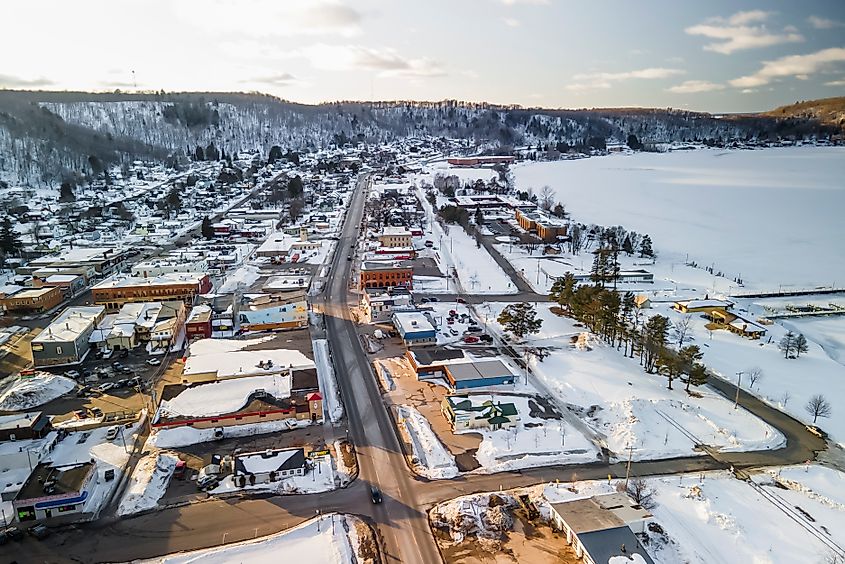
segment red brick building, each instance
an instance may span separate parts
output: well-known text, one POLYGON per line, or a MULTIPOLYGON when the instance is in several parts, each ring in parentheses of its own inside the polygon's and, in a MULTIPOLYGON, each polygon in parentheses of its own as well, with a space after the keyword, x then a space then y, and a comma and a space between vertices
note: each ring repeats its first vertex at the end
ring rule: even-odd
POLYGON ((409 289, 413 289, 413 269, 409 266, 395 265, 391 263, 365 262, 362 266, 360 273, 359 284, 359 289, 370 288, 382 288, 405 287, 409 289))

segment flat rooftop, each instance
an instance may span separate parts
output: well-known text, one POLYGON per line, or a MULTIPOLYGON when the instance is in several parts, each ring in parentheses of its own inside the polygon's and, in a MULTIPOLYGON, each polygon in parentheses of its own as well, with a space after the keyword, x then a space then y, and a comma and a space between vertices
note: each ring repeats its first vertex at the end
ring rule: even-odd
POLYGON ((208 274, 201 272, 175 272, 163 274, 153 277, 115 276, 105 280, 96 285, 91 289, 101 289, 131 287, 175 285, 176 284, 197 284, 208 274))
POLYGON ((93 324, 96 318, 101 317, 105 310, 104 306, 74 306, 66 309, 47 326, 32 342, 66 342, 73 341, 93 324))
POLYGON ((513 375, 501 361, 497 360, 492 360, 472 362, 449 364, 446 368, 454 381, 467 381, 488 378, 494 378, 513 375))
POLYGON ((43 288, 25 289, 14 294, 10 297, 15 299, 24 298, 37 298, 47 294, 55 290, 51 287, 45 287, 43 288))
POLYGON ((17 495, 16 501, 55 495, 79 492, 83 486, 89 474, 94 468, 94 464, 90 462, 64 466, 53 466, 45 464, 38 464, 17 495), (51 492, 45 489, 45 485, 52 482, 51 492))

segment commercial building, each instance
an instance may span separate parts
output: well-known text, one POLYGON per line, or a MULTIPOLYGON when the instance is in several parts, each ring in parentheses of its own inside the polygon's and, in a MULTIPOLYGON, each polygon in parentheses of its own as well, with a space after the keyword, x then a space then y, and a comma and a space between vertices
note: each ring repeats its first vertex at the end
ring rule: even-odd
POLYGON ((490 360, 449 364, 445 366, 446 379, 454 390, 500 385, 514 384, 514 376, 501 360, 490 360))
POLYGON ((306 293, 303 289, 294 292, 275 294, 267 294, 244 296, 238 314, 241 331, 262 331, 299 328, 308 326, 308 306, 306 293))
POLYGON ((73 296, 85 288, 85 278, 79 274, 67 272, 61 272, 65 269, 41 269, 32 274, 33 288, 55 287, 60 289, 65 297, 73 296))
POLYGON ((516 209, 515 214, 515 218, 521 227, 526 231, 535 233, 543 242, 554 242, 561 238, 566 236, 568 228, 568 224, 565 220, 548 215, 537 210, 528 212, 520 209, 516 209))
POLYGON ((181 253, 178 255, 172 255, 167 258, 150 260, 137 263, 132 266, 131 275, 135 277, 146 278, 154 278, 165 274, 178 273, 207 272, 208 268, 208 261, 202 253, 181 253))
POLYGON ((410 231, 406 227, 392 226, 385 226, 378 238, 379 242, 383 247, 396 248, 408 248, 412 247, 412 236, 410 231))
POLYGON ((436 344, 436 327, 430 317, 424 313, 420 312, 394 312, 392 318, 393 323, 404 343, 408 347, 413 347, 436 344))
POLYGON ((256 255, 260 257, 275 258, 292 258, 296 255, 305 252, 320 249, 322 245, 323 241, 308 241, 308 230, 303 227, 299 229, 299 237, 281 232, 275 233, 269 236, 256 251, 256 255))
POLYGON ((152 349, 165 349, 174 345, 185 323, 186 309, 184 302, 180 301, 128 303, 123 305, 118 313, 106 315, 89 338, 89 342, 109 350, 127 350, 149 342, 152 349))
POLYGON ((215 339, 200 339, 190 344, 184 364, 182 380, 185 384, 190 384, 287 372, 305 370, 315 370, 315 363, 298 350, 278 348, 263 348, 265 340, 260 338, 249 340, 215 339))
POLYGON ((685 314, 700 312, 711 314, 715 311, 725 312, 729 310, 733 307, 734 303, 726 300, 704 298, 706 299, 702 299, 686 300, 674 302, 673 307, 675 310, 685 314))
POLYGON ((52 429, 49 418, 45 416, 39 411, 0 416, 0 442, 7 441, 14 441, 43 438, 52 429))
POLYGON ((125 303, 162 301, 169 300, 180 300, 191 306, 196 296, 210 292, 212 288, 211 280, 207 273, 195 272, 193 273, 170 273, 150 278, 115 276, 103 281, 92 288, 93 299, 95 303, 103 305, 110 310, 117 310, 125 303))
POLYGON ((64 249, 58 254, 41 257, 34 259, 25 265, 16 269, 16 273, 30 275, 38 269, 45 268, 77 269, 86 278, 86 283, 96 276, 106 276, 120 269, 131 255, 131 250, 120 248, 94 248, 78 247, 71 249, 64 249))
POLYGON ((411 307, 411 294, 403 288, 397 288, 389 293, 379 289, 365 289, 362 295, 362 299, 361 303, 364 314, 364 321, 367 323, 379 323, 389 321, 394 311, 398 311, 404 308, 411 307))
POLYGON ((13 501, 13 506, 17 519, 22 523, 75 513, 81 513, 95 483, 96 467, 93 461, 68 465, 56 466, 45 464, 37 464, 13 501))
POLYGON ((605 564, 615 557, 623 557, 631 559, 635 553, 646 564, 653 564, 653 561, 640 543, 635 533, 645 532, 647 522, 652 518, 651 514, 642 507, 638 505, 625 493, 615 493, 551 504, 551 514, 553 525, 565 533, 567 540, 573 547, 577 556, 588 564, 605 564))
POLYGON ((408 349, 405 354, 417 375, 418 379, 441 377, 445 375, 446 366, 453 363, 462 363, 471 362, 466 357, 463 351, 459 349, 453 349, 429 347, 427 348, 408 349))
POLYGON ((441 412, 450 424, 453 431, 471 429, 489 429, 494 430, 511 428, 516 426, 520 420, 515 403, 494 401, 488 393, 482 396, 462 396, 448 395, 441 401, 441 412))
POLYGON ((27 289, 23 289, 4 298, 0 302, 4 310, 12 312, 27 312, 38 313, 48 311, 59 305, 63 301, 64 297, 61 288, 57 287, 46 287, 27 289))
POLYGON ((105 308, 101 306, 78 306, 67 308, 46 327, 30 344, 33 360, 36 367, 41 367, 70 364, 76 364, 82 361, 90 349, 89 338, 105 314, 105 308))
POLYGON ((193 306, 185 322, 186 332, 186 336, 188 340, 199 338, 211 338, 212 332, 211 318, 212 314, 211 306, 204 304, 193 306))
POLYGON ((361 267, 359 278, 359 288, 363 290, 367 288, 380 288, 384 289, 398 287, 413 288, 413 268, 409 265, 405 265, 400 262, 389 262, 365 261, 361 267))

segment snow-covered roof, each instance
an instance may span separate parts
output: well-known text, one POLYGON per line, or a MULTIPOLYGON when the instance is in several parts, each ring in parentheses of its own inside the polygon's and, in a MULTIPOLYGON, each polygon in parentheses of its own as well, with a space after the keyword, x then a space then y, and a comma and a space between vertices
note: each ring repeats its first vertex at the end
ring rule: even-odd
POLYGON ((301 468, 305 467, 305 460, 303 448, 295 448, 293 449, 282 449, 276 450, 268 449, 267 451, 239 454, 234 457, 235 474, 258 474, 290 469, 301 468))
POLYGON ((188 375, 195 374, 215 373, 218 379, 235 378, 246 376, 264 375, 270 372, 278 372, 291 368, 315 368, 314 362, 298 350, 282 349, 241 350, 249 346, 257 344, 275 337, 271 336, 262 338, 244 340, 224 339, 202 339, 190 345, 189 356, 185 363, 184 374, 188 375), (268 360, 272 363, 268 367, 268 360))
POLYGON ((394 322, 401 333, 405 334, 410 333, 414 333, 424 331, 435 331, 435 328, 427 316, 420 312, 396 312, 393 316, 394 322))
POLYGON ((233 413, 243 408, 248 403, 250 396, 256 392, 263 392, 278 399, 290 398, 292 378, 289 373, 231 379, 203 384, 188 388, 172 399, 161 401, 159 415, 170 417, 203 417, 233 413))
POLYGON ((153 277, 115 276, 105 280, 96 285, 91 289, 117 288, 126 287, 149 286, 180 284, 199 284, 208 274, 201 272, 174 272, 172 273, 166 273, 153 277))
POLYGON ((101 316, 106 309, 102 306, 74 306, 66 309, 47 327, 32 341, 33 343, 44 342, 66 342, 73 341, 93 324, 97 318, 101 316))

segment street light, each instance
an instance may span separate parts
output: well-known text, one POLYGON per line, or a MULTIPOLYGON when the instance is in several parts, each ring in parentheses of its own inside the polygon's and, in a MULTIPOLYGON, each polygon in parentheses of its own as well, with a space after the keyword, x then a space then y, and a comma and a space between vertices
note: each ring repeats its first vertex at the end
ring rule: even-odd
POLYGON ((734 409, 738 408, 738 402, 739 398, 740 388, 741 377, 744 373, 744 371, 738 371, 737 374, 736 394, 735 399, 734 409))

